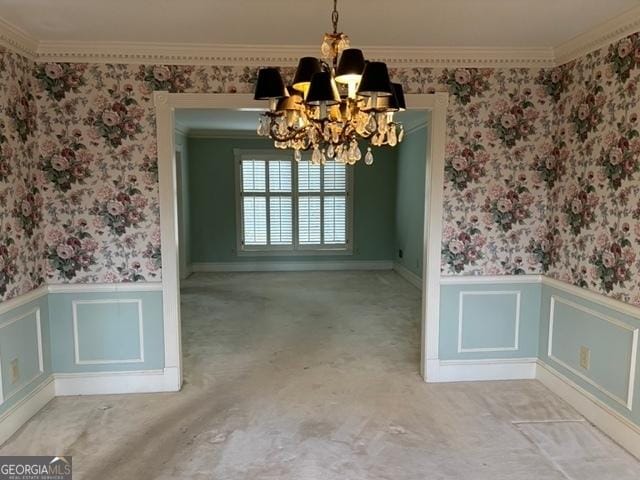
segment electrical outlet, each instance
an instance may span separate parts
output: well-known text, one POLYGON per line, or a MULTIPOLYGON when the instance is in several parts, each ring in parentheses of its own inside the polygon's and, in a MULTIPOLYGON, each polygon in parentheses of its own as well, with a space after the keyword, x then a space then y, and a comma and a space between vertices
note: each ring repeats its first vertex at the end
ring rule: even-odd
POLYGON ((19 367, 18 358, 14 358, 10 363, 11 379, 11 383, 14 384, 18 383, 18 382, 20 378, 20 372, 19 367))
POLYGON ((588 370, 590 367, 590 350, 589 348, 585 346, 581 346, 580 349, 580 365, 583 369, 588 370))

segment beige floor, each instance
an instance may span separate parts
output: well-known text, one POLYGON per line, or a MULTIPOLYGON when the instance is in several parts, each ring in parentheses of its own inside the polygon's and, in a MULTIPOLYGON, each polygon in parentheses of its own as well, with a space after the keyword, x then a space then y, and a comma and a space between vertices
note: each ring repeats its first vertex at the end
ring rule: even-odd
POLYGON ((244 479, 339 480, 534 479, 624 480, 640 478, 640 464, 536 381, 441 384, 423 384, 417 373, 419 296, 416 289, 391 272, 325 273, 199 274, 186 281, 182 292, 186 383, 181 393, 170 394, 56 398, 1 449, 0 454, 73 454, 75 479, 244 479))

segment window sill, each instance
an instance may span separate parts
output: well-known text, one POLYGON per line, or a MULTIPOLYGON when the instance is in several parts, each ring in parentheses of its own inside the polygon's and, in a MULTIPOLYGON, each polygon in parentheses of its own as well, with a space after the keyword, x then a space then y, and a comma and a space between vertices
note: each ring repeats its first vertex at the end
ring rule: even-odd
POLYGON ((337 248, 335 249, 327 248, 321 249, 298 249, 294 250, 280 249, 271 249, 265 250, 255 249, 244 249, 237 251, 237 256, 248 257, 262 257, 266 256, 275 257, 294 257, 317 256, 348 256, 353 255, 353 250, 350 248, 337 248))

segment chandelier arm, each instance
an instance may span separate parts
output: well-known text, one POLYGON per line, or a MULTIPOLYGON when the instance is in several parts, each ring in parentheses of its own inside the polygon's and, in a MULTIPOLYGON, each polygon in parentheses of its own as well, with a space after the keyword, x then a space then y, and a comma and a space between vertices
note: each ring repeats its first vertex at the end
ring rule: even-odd
POLYGON ((277 125, 271 121, 269 131, 269 137, 276 141, 281 142, 286 142, 297 139, 303 136, 306 132, 306 126, 302 129, 298 130, 294 130, 290 135, 280 136, 276 130, 277 125))
POLYGON ((337 34, 338 32, 338 28, 339 14, 337 8, 337 0, 334 0, 333 5, 333 10, 331 16, 333 28, 333 34, 337 34))

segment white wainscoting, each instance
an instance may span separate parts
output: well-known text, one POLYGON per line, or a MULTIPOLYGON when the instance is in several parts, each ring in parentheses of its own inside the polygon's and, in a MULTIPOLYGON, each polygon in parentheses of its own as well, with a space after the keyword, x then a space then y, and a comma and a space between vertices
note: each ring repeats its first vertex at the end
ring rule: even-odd
POLYGON ((44 292, 54 294, 71 294, 78 293, 82 294, 93 293, 114 293, 137 292, 162 291, 162 282, 127 282, 123 283, 69 284, 50 284, 44 292))
POLYGON ((490 290, 484 291, 467 290, 459 292, 459 305, 458 332, 457 353, 486 352, 517 351, 519 347, 520 313, 521 315, 521 291, 517 290, 491 291, 490 290), (464 300, 466 296, 495 296, 498 295, 514 295, 516 298, 516 305, 513 318, 515 337, 512 346, 475 347, 471 348, 464 348, 463 343, 464 315, 464 300))
POLYGON ((464 360, 439 360, 435 359, 428 362, 427 365, 430 382, 450 382, 473 381, 502 380, 535 379, 537 358, 518 358, 508 359, 486 359, 464 360))
POLYGON ((43 381, 28 394, 13 405, 6 411, 0 415, 0 446, 9 438, 25 423, 43 408, 48 402, 54 398, 55 392, 53 377, 51 376, 43 381))
POLYGON ((36 326, 36 338, 38 357, 38 372, 30 379, 24 382, 22 386, 18 389, 5 396, 3 386, 3 381, 2 372, 3 368, 1 356, 0 358, 0 405, 7 401, 31 385, 43 375, 44 371, 43 346, 42 339, 42 332, 40 312, 40 308, 36 307, 18 316, 0 324, 0 331, 8 326, 25 319, 35 316, 36 326))
POLYGON ((263 261, 265 262, 234 262, 212 263, 193 263, 191 266, 191 272, 254 272, 307 271, 338 271, 361 270, 391 270, 393 267, 393 261, 328 261, 306 262, 297 261, 277 262, 263 261))
POLYGON ((172 367, 155 370, 100 372, 68 373, 55 373, 55 396, 86 395, 115 394, 173 392, 180 390, 179 373, 178 368, 172 367))
POLYGON ((38 288, 27 293, 11 299, 0 303, 0 315, 8 313, 20 307, 28 304, 48 294, 48 290, 47 286, 42 286, 38 288))
POLYGON ((552 296, 551 299, 547 351, 548 357, 572 373, 591 385, 602 393, 629 410, 632 410, 635 382, 636 365, 638 345, 638 329, 626 323, 603 314, 602 313, 560 297, 552 296), (621 398, 605 388, 594 380, 565 362, 556 356, 553 351, 553 343, 555 320, 556 303, 560 303, 588 314, 589 315, 611 324, 616 327, 630 332, 632 345, 629 365, 626 366, 628 374, 626 398, 621 398))
POLYGON ((127 363, 144 363, 144 339, 143 316, 142 299, 99 299, 97 300, 72 300, 72 307, 73 332, 74 350, 74 363, 77 365, 97 365, 127 363), (136 358, 126 359, 80 359, 80 340, 78 332, 78 313, 77 309, 78 305, 104 305, 106 304, 137 304, 137 313, 138 315, 137 324, 139 339, 139 354, 136 358))

